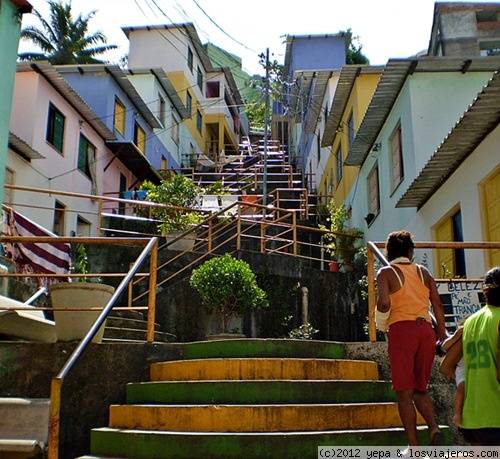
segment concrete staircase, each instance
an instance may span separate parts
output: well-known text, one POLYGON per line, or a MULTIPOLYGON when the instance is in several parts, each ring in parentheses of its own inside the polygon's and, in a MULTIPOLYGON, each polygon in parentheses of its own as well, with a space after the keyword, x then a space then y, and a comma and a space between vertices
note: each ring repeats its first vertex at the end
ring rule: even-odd
POLYGON ((48 435, 50 401, 47 399, 30 399, 14 397, 2 397, 0 400, 0 458, 5 459, 41 459, 46 457, 46 450, 48 435))
MULTIPOLYGON (((185 359, 151 364, 149 382, 130 383, 127 388, 127 404, 110 406, 109 426, 91 430, 91 455, 79 459, 120 457, 140 459, 161 458, 282 458, 318 458, 318 446, 405 445, 406 439, 401 424, 394 395, 389 382, 378 380, 378 368, 375 362, 346 360, 342 343, 290 340, 244 340, 192 343, 186 346, 185 359)), ((426 428, 420 428, 422 445, 428 442, 426 428)))
MULTIPOLYGON (((106 324, 102 341, 107 343, 112 342, 145 342, 147 338, 147 321, 145 320, 142 312, 134 310, 112 310, 106 320, 106 324)), ((176 339, 175 335, 161 331, 159 324, 155 324, 155 342, 172 342, 176 339)))

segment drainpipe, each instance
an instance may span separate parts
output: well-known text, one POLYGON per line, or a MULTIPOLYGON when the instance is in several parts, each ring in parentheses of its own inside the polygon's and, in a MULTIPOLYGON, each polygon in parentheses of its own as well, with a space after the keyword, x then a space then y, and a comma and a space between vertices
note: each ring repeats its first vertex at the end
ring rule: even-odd
POLYGON ((308 317, 308 288, 306 287, 301 287, 302 297, 302 325, 304 325, 308 323, 309 322, 308 317))

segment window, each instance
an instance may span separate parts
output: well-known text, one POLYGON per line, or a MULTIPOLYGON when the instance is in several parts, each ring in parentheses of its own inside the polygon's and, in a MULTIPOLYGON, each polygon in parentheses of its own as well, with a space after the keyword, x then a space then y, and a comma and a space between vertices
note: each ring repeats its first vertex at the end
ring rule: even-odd
POLYGON ((368 179, 368 196, 369 208, 369 212, 376 216, 380 211, 380 205, 379 182, 379 176, 378 165, 376 165, 369 174, 368 179))
POLYGON ((336 169, 337 175, 336 173, 337 181, 337 185, 339 184, 342 178, 343 172, 343 165, 342 150, 340 145, 339 147, 336 154, 336 165, 337 171, 336 169))
POLYGON ((391 157, 392 179, 392 190, 394 190, 404 178, 403 156, 402 149, 401 129, 401 125, 398 125, 394 131, 392 135, 390 140, 391 150, 391 157))
POLYGON ((197 70, 197 84, 201 91, 203 91, 203 75, 200 67, 198 65, 197 70))
POLYGON ((202 132, 203 122, 203 121, 201 112, 198 109, 197 111, 197 129, 201 135, 202 132))
POLYGON ((138 123, 135 123, 134 130, 134 142, 138 149, 144 154, 145 152, 145 144, 146 140, 145 131, 140 127, 138 123))
POLYGON ((190 47, 188 45, 187 61, 189 70, 193 71, 193 62, 194 58, 193 53, 190 47))
MULTIPOLYGON (((466 277, 466 269, 464 249, 439 249, 437 252, 437 266, 435 271, 439 273, 439 277, 448 278, 466 277)), ((461 210, 457 208, 450 213, 438 223, 434 230, 435 234, 435 239, 440 242, 464 242, 461 210)))
POLYGON ((171 133, 172 139, 178 146, 179 142, 179 122, 177 121, 175 117, 173 117, 172 120, 172 126, 171 133))
POLYGON ((168 168, 168 161, 166 157, 164 156, 162 156, 161 161, 161 171, 166 172, 168 168))
POLYGON ((91 224, 90 222, 79 215, 77 217, 77 228, 76 232, 78 236, 83 237, 90 237, 91 235, 91 224))
POLYGON ((186 91, 186 107, 188 114, 189 118, 191 118, 192 102, 192 97, 189 92, 190 91, 186 91))
MULTIPOLYGON (((127 191, 127 181, 125 175, 121 174, 120 172, 119 183, 119 188, 120 192, 119 196, 122 197, 124 196, 123 192, 127 191)), ((125 210, 126 206, 124 202, 119 202, 118 205, 118 214, 123 215, 125 214, 125 210)))
POLYGON ((217 81, 207 81, 206 84, 206 97, 209 98, 219 98, 220 96, 220 83, 217 81))
POLYGON ((348 130, 348 134, 349 148, 351 147, 354 140, 354 125, 353 114, 352 112, 348 120, 348 127, 347 125, 348 130))
POLYGON ((65 117, 51 104, 49 104, 48 120, 47 127, 46 139, 55 149, 61 153, 63 153, 63 145, 64 133, 65 117))
POLYGON ((81 134, 80 135, 79 143, 78 162, 77 168, 84 173, 87 177, 91 178, 91 168, 95 161, 95 156, 96 150, 94 146, 81 134))
POLYGON ((55 205, 54 212, 53 231, 56 235, 60 236, 64 236, 65 222, 65 212, 66 208, 63 204, 56 200, 55 205))
POLYGON ((164 128, 166 125, 166 103, 164 98, 159 94, 158 97, 158 109, 159 119, 164 128))
POLYGON ((114 129, 122 135, 124 135, 125 131, 125 116, 126 112, 125 107, 120 100, 116 98, 115 100, 114 113, 114 129))

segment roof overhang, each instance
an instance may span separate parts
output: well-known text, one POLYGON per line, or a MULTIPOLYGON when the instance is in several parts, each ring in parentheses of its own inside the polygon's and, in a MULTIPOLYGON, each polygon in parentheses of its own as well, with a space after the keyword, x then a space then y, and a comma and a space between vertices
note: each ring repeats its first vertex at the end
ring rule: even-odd
POLYGON ((421 208, 430 198, 458 168, 492 130, 496 128, 500 122, 500 76, 497 71, 488 84, 478 96, 432 156, 423 169, 397 203, 396 207, 414 207, 421 208))
POLYGON ((9 132, 8 147, 15 152, 25 159, 29 161, 33 159, 45 159, 45 157, 31 147, 23 140, 11 132, 9 132))
POLYGON ((156 169, 151 164, 148 160, 136 146, 133 142, 110 141, 105 144, 129 170, 141 181, 148 180, 156 184, 160 183, 162 178, 156 169))
POLYGON ((162 126, 158 120, 148 107, 144 101, 121 68, 117 65, 87 64, 83 64, 81 65, 66 65, 56 66, 56 69, 63 75, 66 73, 73 73, 76 71, 81 74, 89 73, 104 72, 108 73, 116 82, 119 87, 127 96, 134 106, 151 128, 162 128, 162 126))
POLYGON ((347 65, 341 68, 338 82, 335 91, 334 97, 327 120, 324 133, 321 144, 322 147, 327 147, 332 145, 337 131, 340 125, 353 87, 358 76, 362 74, 378 74, 382 73, 384 66, 356 65, 347 65))
POLYGON ((54 66, 47 61, 37 61, 35 62, 25 62, 17 64, 17 72, 29 72, 34 71, 42 75, 49 84, 56 89, 61 96, 77 111, 84 121, 90 125, 105 141, 117 139, 115 134, 109 130, 107 126, 101 121, 95 113, 69 84, 54 66))
POLYGON ((443 72, 496 72, 500 67, 500 57, 494 56, 472 59, 437 57, 427 57, 389 60, 385 67, 372 99, 354 139, 353 143, 346 157, 345 164, 351 166, 359 166, 363 164, 375 142, 408 76, 418 72, 422 73, 443 72))

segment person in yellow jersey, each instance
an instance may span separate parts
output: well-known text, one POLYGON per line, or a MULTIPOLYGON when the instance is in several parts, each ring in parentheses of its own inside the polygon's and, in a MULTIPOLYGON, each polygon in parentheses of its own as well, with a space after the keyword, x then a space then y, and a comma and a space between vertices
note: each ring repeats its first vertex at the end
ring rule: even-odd
MULTIPOLYGON (((464 324, 461 347, 462 348, 465 374, 465 394, 462 412, 461 431, 465 440, 472 445, 485 446, 500 446, 500 344, 499 340, 500 328, 500 265, 486 272, 483 284, 483 291, 486 301, 486 305, 467 319, 464 324)), ((462 358, 462 353, 456 353, 455 362, 451 361, 451 366, 462 358)))
POLYGON ((410 446, 420 445, 417 433, 417 410, 423 417, 428 427, 430 445, 435 446, 444 445, 445 439, 437 424, 433 405, 427 391, 436 350, 436 337, 430 317, 429 302, 432 306, 437 324, 437 333, 440 341, 446 340, 446 334, 444 312, 434 279, 425 267, 412 263, 414 244, 411 234, 407 231, 402 230, 390 233, 386 242, 386 256, 391 265, 381 268, 377 274, 378 299, 375 314, 377 328, 388 333, 388 349, 392 378, 392 385, 397 394, 398 409, 410 446))

